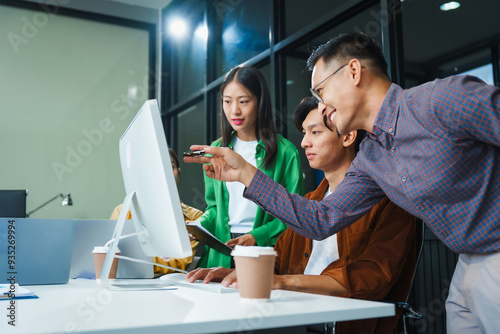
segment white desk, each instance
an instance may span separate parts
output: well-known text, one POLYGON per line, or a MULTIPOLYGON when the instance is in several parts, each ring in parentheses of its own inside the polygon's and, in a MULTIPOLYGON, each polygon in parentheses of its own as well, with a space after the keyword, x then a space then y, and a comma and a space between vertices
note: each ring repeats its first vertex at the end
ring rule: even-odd
POLYGON ((8 325, 7 311, 8 301, 0 301, 0 333, 69 333, 74 332, 89 333, 213 333, 293 326, 327 322, 389 316, 394 315, 394 306, 390 304, 278 290, 273 291, 270 302, 257 304, 241 302, 238 293, 217 294, 190 288, 180 287, 176 290, 134 291, 112 291, 98 286, 94 280, 72 280, 66 285, 27 286, 38 295, 39 299, 16 300, 16 328, 8 325))

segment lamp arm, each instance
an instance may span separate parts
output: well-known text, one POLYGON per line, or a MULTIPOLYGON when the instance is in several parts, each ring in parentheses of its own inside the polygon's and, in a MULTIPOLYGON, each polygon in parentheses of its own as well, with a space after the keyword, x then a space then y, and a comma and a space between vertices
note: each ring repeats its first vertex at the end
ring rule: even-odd
POLYGON ((59 197, 63 197, 65 196, 61 193, 57 195, 41 205, 33 210, 26 214, 26 217, 28 217, 33 213, 37 211, 48 204, 53 201, 59 197))

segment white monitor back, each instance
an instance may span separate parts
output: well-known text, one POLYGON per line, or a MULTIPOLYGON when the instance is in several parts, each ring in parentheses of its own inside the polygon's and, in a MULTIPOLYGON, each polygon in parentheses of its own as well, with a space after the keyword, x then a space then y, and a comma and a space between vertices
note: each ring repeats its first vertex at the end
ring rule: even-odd
POLYGON ((127 194, 135 191, 130 209, 140 244, 145 254, 151 256, 183 258, 192 255, 192 252, 184 220, 177 187, 172 168, 167 144, 158 105, 156 100, 148 100, 144 104, 125 132, 120 140, 119 147, 121 165, 125 188, 127 194))

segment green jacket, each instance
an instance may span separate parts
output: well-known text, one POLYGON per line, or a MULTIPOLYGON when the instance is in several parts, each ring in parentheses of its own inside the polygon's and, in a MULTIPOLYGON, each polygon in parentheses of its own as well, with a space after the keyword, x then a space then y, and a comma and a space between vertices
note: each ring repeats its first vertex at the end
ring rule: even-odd
MULTIPOLYGON (((302 170, 298 150, 292 143, 278 134, 277 139, 278 150, 274 160, 268 167, 263 167, 262 163, 265 155, 265 148, 261 139, 259 141, 256 150, 257 167, 271 178, 285 187, 291 192, 303 195, 304 190, 302 170)), ((205 198, 207 207, 200 221, 203 226, 223 242, 230 240, 230 228, 228 222, 228 193, 225 183, 205 176, 205 198)), ((249 233, 253 235, 258 246, 273 246, 280 235, 287 228, 282 222, 265 212, 259 206, 257 210, 253 228, 249 233)), ((229 268, 231 264, 231 258, 207 247, 204 252, 197 266, 206 268, 222 266, 229 268)), ((217 139, 211 146, 221 146, 221 139, 217 139)))

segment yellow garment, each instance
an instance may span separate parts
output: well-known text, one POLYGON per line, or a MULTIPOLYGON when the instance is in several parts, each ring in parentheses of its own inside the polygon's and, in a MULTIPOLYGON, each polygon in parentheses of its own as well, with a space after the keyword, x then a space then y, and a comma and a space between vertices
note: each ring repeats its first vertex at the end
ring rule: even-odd
MULTIPOLYGON (((175 268, 185 270, 192 261, 199 243, 198 241, 191 241, 192 255, 188 257, 179 259, 177 258, 171 258, 167 261, 163 260, 162 258, 156 257, 152 260, 156 263, 169 266, 175 268)), ((189 206, 181 202, 181 206, 182 208, 185 221, 193 221, 197 219, 202 216, 203 212, 195 208, 189 206)), ((155 274, 166 274, 171 273, 176 271, 163 267, 154 266, 154 270, 155 274)), ((122 203, 114 209, 110 219, 114 220, 118 219, 122 208, 122 203)), ((126 219, 132 219, 130 211, 127 214, 126 219)))

